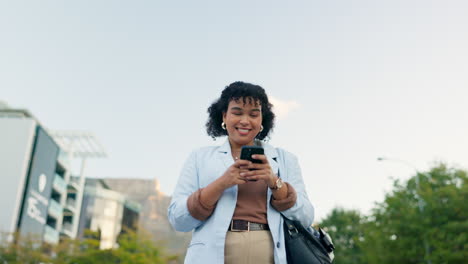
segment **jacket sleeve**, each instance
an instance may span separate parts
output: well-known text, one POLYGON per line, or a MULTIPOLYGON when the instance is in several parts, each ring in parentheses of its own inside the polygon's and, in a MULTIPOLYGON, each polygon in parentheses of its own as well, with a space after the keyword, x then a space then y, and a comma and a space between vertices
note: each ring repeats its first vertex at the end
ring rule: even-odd
POLYGON ((286 198, 279 200, 274 199, 273 194, 270 200, 270 202, 273 208, 274 208, 278 211, 283 211, 288 209, 294 206, 297 200, 297 194, 294 188, 287 182, 285 182, 285 184, 287 188, 287 194, 286 198))
POLYGON ((193 217, 188 210, 187 201, 190 195, 191 195, 199 189, 199 185, 197 163, 196 161, 197 157, 196 152, 193 151, 185 163, 180 174, 179 179, 173 194, 168 210, 168 217, 169 221, 176 231, 188 232, 194 229, 203 223, 203 221, 198 220, 193 217))
POLYGON ((214 209, 217 206, 209 206, 203 203, 200 198, 202 191, 203 193, 203 188, 202 188, 197 190, 197 191, 190 195, 187 201, 187 206, 190 213, 193 217, 197 219, 202 221, 207 219, 213 213, 214 209))
POLYGON ((280 212, 289 219, 296 220, 300 221, 302 225, 306 227, 310 226, 313 222, 314 218, 314 208, 310 202, 307 194, 301 172, 301 169, 298 162, 297 157, 290 153, 283 150, 279 150, 282 152, 283 164, 283 171, 279 173, 288 176, 282 179, 288 182, 296 191, 297 195, 297 199, 295 204, 290 208, 280 212))

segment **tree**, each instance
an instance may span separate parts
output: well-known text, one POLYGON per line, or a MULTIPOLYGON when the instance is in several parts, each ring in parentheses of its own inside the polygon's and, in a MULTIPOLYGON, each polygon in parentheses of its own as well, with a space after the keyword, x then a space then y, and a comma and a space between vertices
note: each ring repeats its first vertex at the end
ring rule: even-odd
POLYGON ((468 229, 468 203, 466 203, 468 196, 467 173, 461 170, 450 168, 443 164, 439 164, 426 173, 419 173, 403 184, 395 180, 393 192, 387 194, 384 201, 376 206, 364 225, 364 240, 360 244, 365 256, 365 262, 370 263, 465 263, 468 258, 468 237, 466 233, 468 229), (419 187, 416 180, 417 176, 419 180, 419 187))
POLYGON ((331 236, 335 247, 335 257, 334 262, 341 264, 355 264, 362 263, 362 251, 359 244, 359 240, 362 239, 362 235, 363 231, 361 227, 363 218, 359 212, 355 210, 346 210, 342 208, 336 208, 318 225, 321 227, 331 236))
POLYGON ((39 239, 35 236, 31 235, 20 237, 19 234, 10 234, 2 233, 0 236, 0 263, 17 264, 27 264, 46 263, 50 260, 50 256, 47 253, 48 248, 44 245, 41 244, 39 239))
POLYGON ((158 264, 176 262, 179 256, 167 256, 161 247, 154 243, 146 233, 142 232, 137 233, 131 230, 126 230, 126 232, 122 233, 118 240, 119 247, 115 249, 99 250, 99 233, 95 232, 87 231, 84 240, 77 240, 62 238, 59 244, 54 246, 42 243, 40 239, 32 237, 16 237, 13 239, 7 235, 0 237, 0 264, 35 264, 39 263, 68 264, 98 264, 131 263, 140 264, 153 263, 158 264))
POLYGON ((99 250, 99 236, 97 233, 87 232, 84 240, 77 243, 74 240, 64 241, 56 248, 57 256, 52 263, 61 264, 100 264, 129 263, 142 264, 151 263, 160 264, 169 262, 177 259, 177 256, 166 256, 161 248, 154 243, 146 233, 142 232, 137 233, 131 230, 126 230, 119 236, 118 243, 119 247, 115 249, 99 250))

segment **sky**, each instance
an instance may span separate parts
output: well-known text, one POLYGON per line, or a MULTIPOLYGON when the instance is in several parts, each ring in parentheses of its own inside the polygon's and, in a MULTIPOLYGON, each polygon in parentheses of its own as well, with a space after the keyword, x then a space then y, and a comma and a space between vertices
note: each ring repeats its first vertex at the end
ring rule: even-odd
POLYGON ((468 169, 468 15, 468 1, 395 0, 391 1, 148 1, 47 1, 0 1, 0 99, 14 108, 26 108, 50 130, 80 130, 93 132, 107 151, 108 158, 88 160, 85 174, 90 177, 157 178, 162 192, 171 195, 183 163, 191 151, 202 146, 222 144, 225 139, 212 140, 206 133, 207 108, 227 85, 238 80, 262 85, 273 100, 278 119, 269 143, 298 155, 309 197, 316 209, 316 220, 322 219, 336 206, 368 212, 392 189, 392 179, 406 180, 418 170, 423 172, 440 161, 462 169, 468 169), (376 162, 380 155, 405 162, 376 162))

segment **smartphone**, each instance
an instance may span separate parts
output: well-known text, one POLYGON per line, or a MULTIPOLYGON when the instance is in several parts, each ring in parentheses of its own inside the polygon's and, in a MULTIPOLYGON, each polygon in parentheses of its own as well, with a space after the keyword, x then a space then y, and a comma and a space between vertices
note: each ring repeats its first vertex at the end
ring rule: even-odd
MULTIPOLYGON (((252 162, 253 163, 262 163, 262 161, 257 159, 253 159, 252 156, 252 155, 257 154, 264 155, 264 149, 260 146, 242 146, 241 151, 240 159, 244 160, 248 160, 252 162)), ((248 180, 251 181, 258 181, 256 180, 248 180)))
POLYGON ((242 146, 241 151, 240 159, 244 160, 248 160, 252 162, 253 163, 261 163, 261 160, 255 159, 254 160, 251 156, 255 154, 264 155, 264 149, 260 146, 242 146))

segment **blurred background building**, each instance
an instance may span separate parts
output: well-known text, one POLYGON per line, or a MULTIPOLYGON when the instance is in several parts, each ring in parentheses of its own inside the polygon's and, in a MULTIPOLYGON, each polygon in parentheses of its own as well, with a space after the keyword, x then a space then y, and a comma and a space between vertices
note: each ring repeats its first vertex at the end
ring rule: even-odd
POLYGON ((79 234, 79 227, 86 228, 93 228, 97 226, 107 235, 103 238, 101 248, 108 248, 114 246, 122 225, 132 228, 136 228, 135 224, 138 220, 139 205, 126 199, 123 195, 109 189, 104 185, 85 188, 85 182, 84 169, 88 158, 106 157, 106 153, 93 135, 89 132, 75 131, 51 131, 45 128, 29 111, 22 109, 13 109, 4 103, 0 103, 0 192, 2 196, 0 200, 0 231, 12 234, 17 232, 21 236, 33 236, 41 242, 52 244, 58 244, 61 237, 77 238, 79 234), (107 218, 105 224, 99 216, 98 211, 106 215, 114 214, 114 218, 107 218), (106 232, 111 228, 113 232, 106 232), (94 212, 91 216, 88 211, 94 212), (86 213, 81 217, 82 212, 86 213))
MULTIPOLYGON (((17 232, 21 235, 31 235, 43 241, 54 244, 58 242, 61 233, 72 238, 77 234, 73 232, 73 222, 66 218, 64 214, 67 200, 71 195, 78 196, 83 192, 83 187, 79 185, 73 185, 74 192, 69 194, 70 176, 70 165, 66 151, 60 147, 48 131, 40 123, 35 117, 26 110, 11 109, 3 105, 0 111, 0 176, 1 180, 0 191, 2 195, 0 206, 4 209, 0 211, 0 229, 5 232, 12 233, 17 232), (71 224, 71 232, 62 231, 64 225, 71 224)), ((75 207, 80 205, 75 203, 75 207)))
POLYGON ((189 244, 191 236, 191 232, 176 232, 169 223, 167 215, 167 211, 171 198, 160 190, 160 185, 157 179, 116 178, 101 178, 102 181, 111 189, 123 194, 129 199, 135 201, 141 205, 141 210, 139 216, 138 224, 140 231, 149 234, 153 240, 162 245, 170 254, 184 255, 189 244))
POLYGON ((86 237, 86 230, 97 232, 100 240, 100 249, 108 249, 117 247, 116 243, 120 234, 125 232, 129 229, 134 231, 138 226, 139 215, 141 208, 140 204, 131 200, 127 199, 125 195, 116 191, 110 189, 108 185, 103 180, 97 179, 86 179, 85 189, 80 217, 80 223, 77 237, 82 238, 86 237))
POLYGON ((191 235, 174 231, 168 221, 166 212, 171 198, 160 191, 158 180, 129 178, 125 179, 107 178, 86 178, 84 173, 87 159, 106 157, 106 152, 92 133, 80 131, 54 131, 47 129, 29 111, 22 109, 13 109, 0 102, 0 207, 0 232, 13 233, 18 232, 20 236, 33 235, 42 242, 53 244, 59 243, 61 237, 76 238, 85 238, 87 229, 98 233, 100 240, 100 249, 116 248, 118 236, 127 229, 137 229, 150 235, 155 242, 162 243, 173 254, 184 254, 191 235))

